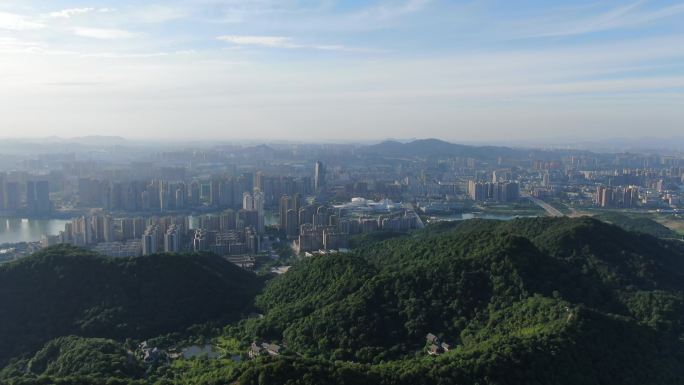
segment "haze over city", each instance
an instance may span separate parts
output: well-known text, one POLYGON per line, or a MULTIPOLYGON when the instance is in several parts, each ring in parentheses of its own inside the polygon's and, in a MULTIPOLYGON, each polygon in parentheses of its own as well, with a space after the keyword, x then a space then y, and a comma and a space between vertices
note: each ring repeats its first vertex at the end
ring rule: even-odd
POLYGON ((424 0, 388 1, 275 1, 209 0, 160 2, 44 0, 4 0, 0 5, 0 137, 115 135, 136 139, 226 139, 328 141, 333 140, 432 137, 453 141, 501 141, 502 137, 520 140, 550 141, 563 137, 578 140, 649 136, 665 138, 679 134, 684 116, 684 64, 684 3, 677 1, 456 1, 424 0))

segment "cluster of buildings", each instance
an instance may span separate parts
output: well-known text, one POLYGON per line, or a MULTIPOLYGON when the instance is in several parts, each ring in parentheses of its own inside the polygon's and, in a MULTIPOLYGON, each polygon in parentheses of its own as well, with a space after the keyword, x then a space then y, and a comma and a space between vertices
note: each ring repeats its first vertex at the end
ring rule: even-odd
MULTIPOLYGON (((289 239, 293 239, 294 249, 298 253, 322 250, 334 250, 347 249, 350 235, 373 232, 378 230, 397 232, 403 232, 418 228, 422 223, 417 215, 411 210, 398 207, 391 211, 387 211, 381 214, 376 214, 365 212, 361 215, 357 212, 346 209, 341 206, 307 205, 298 209, 298 214, 294 215, 294 209, 288 209, 284 220, 281 219, 281 229, 284 229, 289 239)), ((283 197, 283 206, 293 201, 288 197, 283 197)))
POLYGON ((628 208, 633 208, 637 207, 637 203, 639 200, 639 188, 631 186, 615 188, 603 186, 598 186, 596 191, 595 202, 597 206, 605 208, 613 207, 628 208))
POLYGON ((114 218, 108 214, 101 214, 97 215, 84 216, 74 219, 65 225, 65 229, 55 236, 43 235, 42 246, 46 247, 58 244, 68 244, 92 249, 104 255, 115 257, 124 257, 146 255, 161 252, 177 252, 184 250, 183 245, 184 238, 189 228, 189 218, 185 216, 114 218))
POLYGON ((479 202, 514 202, 520 198, 520 191, 519 184, 515 182, 482 182, 470 180, 468 184, 468 196, 473 200, 479 202))
POLYGON ((250 347, 250 350, 248 351, 248 355, 250 359, 255 359, 261 356, 271 356, 273 357, 281 355, 281 346, 279 345, 266 342, 256 343, 258 342, 253 342, 250 347))
MULTIPOLYGON (((248 147, 220 145, 210 148, 166 151, 129 149, 130 153, 106 153, 39 155, 40 162, 16 162, 5 167, 8 173, 0 172, 0 214, 36 216, 57 214, 74 218, 59 235, 44 237, 43 244, 69 243, 94 249, 111 256, 140 255, 163 251, 212 251, 225 256, 253 256, 269 245, 262 237, 271 229, 266 222, 266 217, 298 252, 347 249, 350 235, 378 231, 407 231, 422 225, 413 207, 425 214, 448 217, 469 209, 477 210, 500 209, 496 203, 511 203, 528 194, 546 200, 570 204, 576 208, 633 209, 681 209, 684 190, 684 158, 676 155, 594 153, 572 150, 472 149, 469 154, 456 152, 449 154, 437 146, 438 155, 412 156, 410 146, 402 146, 401 156, 387 155, 349 145, 274 144, 248 147), (96 161, 89 161, 89 156, 105 154, 96 161), (191 227, 188 215, 197 220, 191 227), (471 201, 483 203, 472 208, 471 201)), ((513 216, 518 206, 507 205, 513 216)))
POLYGON ((9 174, 2 172, 0 175, 0 212, 10 214, 19 214, 27 216, 49 216, 52 211, 52 203, 50 199, 50 188, 49 181, 44 179, 23 173, 17 173, 9 174))
POLYGON ((270 207, 277 205, 277 198, 283 194, 311 194, 314 188, 310 177, 267 176, 260 172, 246 172, 236 177, 227 176, 197 179, 190 181, 177 181, 160 179, 148 180, 114 181, 110 179, 82 178, 78 180, 78 206, 89 208, 96 207, 111 211, 144 212, 157 212, 180 211, 208 207, 206 208, 238 207, 242 205, 246 194, 256 190, 260 191, 259 204, 270 207))
POLYGON ((426 337, 427 351, 428 355, 435 356, 451 351, 451 346, 445 342, 441 341, 437 336, 429 332, 426 337))

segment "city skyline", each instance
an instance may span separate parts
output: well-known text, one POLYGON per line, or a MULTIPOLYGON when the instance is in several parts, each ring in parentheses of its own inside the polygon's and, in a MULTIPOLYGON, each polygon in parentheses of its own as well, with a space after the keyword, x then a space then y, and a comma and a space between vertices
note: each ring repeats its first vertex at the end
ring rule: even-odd
POLYGON ((22 136, 26 137, 116 135, 134 139, 259 140, 324 141, 350 140, 371 141, 392 138, 437 137, 454 142, 518 140, 541 141, 570 136, 582 140, 598 140, 616 137, 673 137, 681 127, 684 83, 683 52, 675 48, 684 44, 684 3, 675 1, 641 1, 521 2, 483 1, 464 2, 420 0, 368 2, 199 0, 137 3, 129 1, 5 1, 0 5, 0 81, 4 82, 0 97, 0 137, 22 136))

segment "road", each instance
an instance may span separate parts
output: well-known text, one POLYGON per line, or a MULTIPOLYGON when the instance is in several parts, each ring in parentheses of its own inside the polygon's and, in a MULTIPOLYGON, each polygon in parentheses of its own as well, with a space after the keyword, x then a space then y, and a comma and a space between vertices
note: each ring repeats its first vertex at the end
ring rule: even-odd
POLYGON ((419 215, 418 215, 414 206, 412 203, 403 203, 403 207, 406 209, 411 211, 415 216, 417 220, 417 228, 420 229, 424 228, 425 226, 422 220, 419 215))
POLYGON ((537 198, 530 196, 525 196, 529 199, 534 203, 541 207, 542 208, 547 212, 547 215, 554 217, 562 217, 566 215, 549 204, 537 198))

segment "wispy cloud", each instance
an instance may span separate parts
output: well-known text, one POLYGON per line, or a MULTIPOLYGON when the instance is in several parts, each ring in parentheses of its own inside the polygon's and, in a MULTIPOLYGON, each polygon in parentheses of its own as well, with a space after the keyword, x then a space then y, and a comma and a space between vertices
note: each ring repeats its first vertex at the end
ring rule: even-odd
POLYGON ((240 46, 256 46, 272 48, 295 49, 303 49, 326 50, 330 51, 337 50, 353 50, 341 45, 311 44, 301 44, 294 42, 292 38, 280 36, 256 36, 234 35, 225 35, 216 37, 217 40, 240 46))
POLYGON ((678 15, 684 13, 684 3, 682 3, 654 10, 644 10, 645 1, 638 1, 626 5, 614 8, 597 16, 589 17, 573 20, 566 22, 555 23, 549 30, 534 34, 541 37, 566 36, 580 35, 618 29, 635 27, 678 15))
POLYGON ((291 38, 279 36, 252 36, 230 35, 226 35, 222 36, 219 36, 215 39, 237 45, 251 45, 282 48, 292 48, 291 38))
POLYGON ((96 39, 106 40, 125 39, 134 37, 136 35, 133 33, 122 29, 102 28, 78 27, 73 29, 73 33, 78 36, 96 39))
POLYGON ((111 12, 115 10, 111 8, 101 8, 85 7, 80 8, 75 8, 65 9, 58 11, 52 12, 47 15, 51 18, 58 18, 67 19, 76 16, 95 12, 104 13, 111 12))
POLYGON ((137 21, 145 23, 162 23, 182 19, 188 16, 188 12, 184 9, 174 7, 159 5, 151 5, 144 7, 139 7, 132 13, 132 17, 137 21))
POLYGON ((73 51, 64 50, 49 48, 45 43, 36 41, 20 39, 11 37, 0 37, 0 53, 5 54, 29 54, 52 55, 64 55, 73 54, 73 51))
POLYGON ((20 31, 40 29, 45 27, 45 25, 39 22, 14 13, 0 12, 0 29, 15 31, 20 31))
POLYGON ((420 11, 430 4, 432 0, 408 0, 402 3, 382 3, 382 4, 369 7, 356 14, 356 18, 370 18, 380 20, 387 20, 395 18, 420 11))

